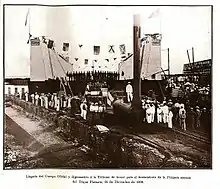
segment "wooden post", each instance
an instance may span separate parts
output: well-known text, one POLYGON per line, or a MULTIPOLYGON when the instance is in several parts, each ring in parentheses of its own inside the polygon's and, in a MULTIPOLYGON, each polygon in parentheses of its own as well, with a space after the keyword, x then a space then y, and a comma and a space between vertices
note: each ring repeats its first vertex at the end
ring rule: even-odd
POLYGON ((189 53, 188 49, 187 52, 189 63, 191 63, 189 53))
POLYGON ((133 28, 133 54, 134 52, 133 61, 133 95, 132 108, 135 109, 141 109, 141 73, 140 50, 140 29, 141 31, 140 22, 140 15, 134 15, 133 18, 133 23, 134 21, 133 28))
POLYGON ((194 64, 194 48, 192 46, 192 61, 194 64))

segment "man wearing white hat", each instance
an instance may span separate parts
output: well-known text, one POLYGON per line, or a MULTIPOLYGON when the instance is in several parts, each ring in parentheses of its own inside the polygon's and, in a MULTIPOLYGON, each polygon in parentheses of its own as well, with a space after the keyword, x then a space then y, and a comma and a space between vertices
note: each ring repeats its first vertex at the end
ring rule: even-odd
POLYGON ((127 86, 126 86, 127 100, 129 102, 131 102, 133 98, 133 88, 131 84, 131 82, 128 82, 127 86))

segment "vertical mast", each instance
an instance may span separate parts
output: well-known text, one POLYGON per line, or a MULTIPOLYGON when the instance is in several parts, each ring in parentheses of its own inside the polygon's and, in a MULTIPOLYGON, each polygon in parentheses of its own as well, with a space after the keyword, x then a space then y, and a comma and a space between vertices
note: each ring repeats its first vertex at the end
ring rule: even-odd
POLYGON ((140 33, 141 29, 140 24, 140 15, 134 15, 133 18, 133 54, 134 52, 133 61, 133 84, 134 92, 133 90, 134 96, 132 103, 132 107, 135 109, 140 109, 141 107, 141 70, 140 53, 140 33))

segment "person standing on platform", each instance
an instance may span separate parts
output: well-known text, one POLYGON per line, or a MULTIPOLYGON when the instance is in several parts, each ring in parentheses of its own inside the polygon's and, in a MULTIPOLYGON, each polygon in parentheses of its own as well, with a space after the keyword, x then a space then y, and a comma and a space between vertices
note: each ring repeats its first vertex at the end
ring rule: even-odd
POLYGON ((131 82, 128 82, 127 86, 126 86, 127 100, 128 102, 132 102, 133 98, 133 88, 131 84, 131 82))
POLYGON ((35 94, 35 105, 38 106, 39 100, 39 96, 37 92, 35 94))
POLYGON ((172 111, 170 110, 169 109, 168 118, 168 128, 171 128, 172 130, 173 125, 172 121, 173 115, 172 111))
POLYGON ((179 119, 181 130, 182 128, 185 132, 186 130, 186 110, 184 109, 184 105, 182 104, 180 106, 179 115, 179 119))

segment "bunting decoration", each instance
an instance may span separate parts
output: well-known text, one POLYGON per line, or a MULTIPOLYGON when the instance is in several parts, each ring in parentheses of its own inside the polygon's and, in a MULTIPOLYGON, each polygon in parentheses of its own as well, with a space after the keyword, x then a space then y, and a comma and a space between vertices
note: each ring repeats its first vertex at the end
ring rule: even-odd
POLYGON ((85 59, 84 64, 88 64, 88 59, 85 59))
POLYGON ((128 56, 132 55, 130 54, 132 53, 128 53, 128 56))
POLYGON ((63 43, 63 51, 68 51, 69 49, 69 43, 63 43))
POLYGON ((94 55, 99 55, 100 51, 100 46, 94 46, 94 55))
POLYGON ((126 53, 125 44, 121 44, 119 47, 121 54, 125 54, 126 53))
POLYGON ((104 59, 108 62, 109 62, 109 59, 104 59))
POLYGON ((109 45, 109 49, 108 52, 111 53, 115 53, 114 46, 115 45, 109 45))
POLYGON ((97 62, 97 60, 94 60, 94 62, 97 62))
POLYGON ((115 60, 118 58, 113 58, 115 60))
POLYGON ((83 45, 84 44, 79 44, 79 47, 80 49, 83 45))
POLYGON ((76 61, 78 61, 78 58, 75 58, 76 61))
POLYGON ((31 46, 39 46, 40 44, 40 39, 37 37, 33 39, 31 39, 31 46))

